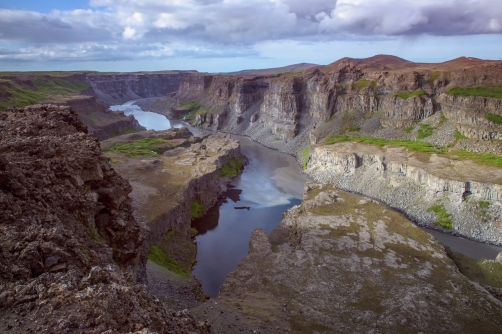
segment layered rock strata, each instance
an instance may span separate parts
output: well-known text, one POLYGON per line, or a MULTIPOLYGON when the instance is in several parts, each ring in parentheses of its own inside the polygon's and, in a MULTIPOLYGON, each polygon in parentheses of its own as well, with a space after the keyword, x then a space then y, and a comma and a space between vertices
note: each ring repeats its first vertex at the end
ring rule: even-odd
POLYGON ((396 213, 369 199, 346 194, 330 186, 307 183, 303 204, 286 212, 278 228, 269 235, 257 228, 251 236, 249 254, 227 278, 218 297, 192 311, 197 315, 214 319, 214 330, 220 333, 250 332, 263 333, 338 333, 467 332, 500 332, 502 303, 479 285, 470 281, 460 273, 439 242, 396 213))
MULTIPOLYGON (((120 174, 128 179, 133 189, 131 195, 136 218, 147 225, 151 233, 143 248, 141 265, 146 264, 146 257, 151 245, 162 240, 169 231, 173 231, 179 238, 190 240, 191 234, 192 207, 194 200, 207 209, 214 204, 230 179, 220 177, 219 169, 232 158, 242 158, 239 143, 228 135, 222 134, 215 134, 203 138, 193 137, 187 128, 159 131, 148 131, 118 137, 102 142, 103 149, 109 148, 106 155, 114 160, 113 167, 120 174), (128 157, 124 153, 113 153, 113 147, 118 143, 129 143, 146 138, 160 138, 167 141, 157 149, 158 154, 151 157, 128 157)), ((145 268, 142 266, 141 275, 145 278, 145 268)))
POLYGON ((75 110, 81 121, 86 125, 89 132, 91 134, 100 140, 102 140, 133 130, 138 131, 145 130, 132 115, 126 116, 120 112, 113 112, 105 105, 97 101, 95 97, 91 96, 84 97, 76 98, 67 101, 63 104, 69 106, 74 110, 75 110))
POLYGON ((307 173, 316 180, 333 184, 342 189, 373 197, 402 212, 420 225, 434 227, 436 218, 433 212, 428 212, 429 208, 435 205, 443 205, 451 217, 454 232, 480 241, 502 245, 502 212, 500 204, 502 199, 502 169, 495 167, 481 166, 471 161, 459 161, 444 157, 411 152, 403 148, 389 147, 382 149, 376 146, 353 143, 340 143, 332 145, 319 145, 311 149, 307 173))
POLYGON ((207 326, 200 325, 186 312, 169 311, 155 298, 145 291, 145 287, 136 283, 137 274, 143 242, 147 237, 146 228, 134 218, 129 194, 132 189, 126 180, 119 176, 101 154, 99 142, 87 133, 86 127, 69 106, 37 105, 9 110, 0 114, 0 257, 0 333, 31 333, 35 332, 62 333, 201 333, 207 331, 207 326))
POLYGON ((413 63, 391 56, 376 56, 365 59, 342 59, 330 65, 312 68, 305 72, 266 76, 246 77, 203 75, 188 76, 183 79, 178 90, 162 100, 163 107, 158 110, 174 117, 183 113, 168 110, 176 110, 180 103, 195 100, 202 102, 213 113, 203 115, 201 124, 210 128, 249 136, 268 146, 292 153, 298 154, 309 142, 315 144, 330 135, 354 129, 366 135, 379 135, 377 131, 387 128, 401 128, 394 136, 407 137, 404 128, 416 125, 441 111, 460 133, 470 138, 487 140, 499 138, 501 126, 484 118, 489 112, 501 116, 500 99, 484 97, 462 97, 445 94, 452 87, 499 86, 502 75, 502 64, 498 61, 485 61, 469 58, 462 58, 439 64, 421 64, 413 63))
POLYGON ((163 96, 178 89, 183 79, 187 76, 197 72, 186 71, 181 72, 153 73, 125 73, 103 74, 87 74, 85 79, 92 87, 95 96, 99 99, 110 104, 121 104, 128 101, 137 99, 163 96))

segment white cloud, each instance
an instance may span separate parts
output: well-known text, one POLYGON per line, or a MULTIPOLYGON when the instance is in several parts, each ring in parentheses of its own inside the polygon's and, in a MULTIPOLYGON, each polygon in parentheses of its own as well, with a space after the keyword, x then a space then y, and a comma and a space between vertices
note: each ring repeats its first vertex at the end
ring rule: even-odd
MULTIPOLYGON (((118 45, 124 50, 133 45, 149 45, 145 52, 139 52, 137 56, 148 57, 176 55, 188 51, 186 46, 177 51, 172 45, 203 45, 208 54, 218 55, 220 50, 230 49, 237 55, 245 54, 257 43, 270 41, 293 40, 327 41, 332 40, 380 38, 387 36, 418 36, 425 35, 438 36, 490 34, 502 34, 502 1, 485 0, 323 0, 117 0, 90 0, 93 9, 65 11, 54 10, 48 14, 26 11, 0 9, 0 43, 7 45, 21 44, 32 45, 23 51, 24 56, 39 53, 40 58, 52 60, 51 48, 64 57, 88 55, 91 51, 87 49, 89 45, 118 45), (169 51, 161 52, 162 47, 169 51)), ((94 54, 106 59, 107 51, 111 60, 117 58, 113 48, 98 48, 99 52, 94 54)))

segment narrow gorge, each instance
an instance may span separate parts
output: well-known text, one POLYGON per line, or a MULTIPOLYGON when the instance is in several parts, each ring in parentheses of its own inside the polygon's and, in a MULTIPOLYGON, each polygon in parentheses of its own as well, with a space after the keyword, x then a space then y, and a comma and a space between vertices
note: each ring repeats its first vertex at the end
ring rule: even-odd
POLYGON ((13 333, 238 333, 400 333, 404 332, 499 333, 502 326, 502 145, 502 62, 464 57, 440 64, 412 63, 396 57, 381 55, 365 59, 345 58, 326 66, 303 64, 277 69, 220 74, 179 71, 125 73, 95 73, 7 74, 0 87, 0 175, 0 253, 5 260, 0 265, 0 332, 13 333))

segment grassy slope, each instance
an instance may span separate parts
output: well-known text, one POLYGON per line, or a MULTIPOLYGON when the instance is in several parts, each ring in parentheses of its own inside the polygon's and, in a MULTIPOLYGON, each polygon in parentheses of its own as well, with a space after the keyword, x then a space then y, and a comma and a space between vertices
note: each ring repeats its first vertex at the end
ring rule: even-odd
POLYGON ((74 73, 57 72, 27 73, 21 74, 0 72, 0 110, 4 110, 10 107, 17 107, 46 102, 60 102, 79 95, 85 90, 91 87, 82 79, 79 79, 73 76, 74 73))

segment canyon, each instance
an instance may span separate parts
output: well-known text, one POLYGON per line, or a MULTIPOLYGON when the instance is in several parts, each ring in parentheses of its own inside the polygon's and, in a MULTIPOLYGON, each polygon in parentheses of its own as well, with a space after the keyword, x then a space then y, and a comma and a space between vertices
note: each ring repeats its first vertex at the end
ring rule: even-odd
POLYGON ((419 332, 500 332, 502 304, 502 254, 495 259, 475 261, 446 247, 414 224, 488 243, 502 245, 501 170, 498 164, 502 110, 496 88, 502 85, 502 62, 463 58, 439 64, 416 64, 389 55, 363 59, 345 58, 325 67, 305 64, 285 68, 220 75, 185 72, 106 74, 90 73, 63 74, 63 81, 76 86, 70 91, 40 89, 45 85, 61 85, 54 73, 42 78, 20 74, 0 83, 9 89, 6 104, 15 102, 21 87, 48 93, 39 97, 56 103, 15 108, 0 113, 0 180, 1 242, 2 262, 0 288, 0 330, 21 333, 45 330, 90 333, 231 333, 242 332, 271 333, 356 332, 396 333, 408 330, 419 332), (305 185, 303 201, 285 212, 278 227, 269 234, 258 228, 252 233, 247 256, 227 278, 217 297, 206 302, 197 281, 190 276, 196 252, 191 222, 213 205, 231 180, 222 170, 234 169, 233 178, 246 166, 238 143, 230 134, 244 135, 268 147, 293 155, 313 180, 305 185), (141 98, 140 107, 172 118, 182 118, 210 135, 193 136, 186 128, 146 132, 133 117, 107 110, 108 105, 141 98))
POLYGON ((344 58, 330 65, 313 67, 300 72, 257 76, 193 75, 185 77, 178 90, 154 102, 142 103, 145 107, 173 118, 188 114, 193 124, 204 128, 247 136, 271 148, 294 155, 314 179, 331 182, 344 189, 372 197, 402 212, 419 224, 448 231, 476 240, 500 245, 502 241, 500 194, 500 162, 479 164, 501 154, 500 134, 501 122, 490 120, 502 116, 501 99, 489 91, 500 86, 502 78, 502 62, 463 57, 440 64, 417 64, 395 57, 382 55, 364 59, 344 58), (347 140, 365 139, 370 144, 358 145, 353 152, 344 152, 348 157, 346 162, 326 161, 326 152, 332 152, 325 143, 347 140), (436 224, 438 218, 429 210, 438 206, 445 209, 453 225, 447 227, 436 224), (387 154, 392 146, 405 147, 403 155, 387 154), (415 196, 413 201, 406 195, 411 189, 422 189, 423 193, 415 196), (379 155, 363 157, 357 150, 375 150, 379 155), (195 101, 200 104, 199 109, 191 114, 189 107, 195 101), (371 180, 381 176, 387 179, 370 185, 371 180), (442 160, 441 164, 427 163, 428 160, 442 160), (367 164, 377 172, 368 174, 367 164), (382 139, 374 144, 368 138, 382 139), (415 159, 408 159, 406 155, 413 155, 415 159), (444 168, 452 164, 458 167, 444 168), (484 93, 475 93, 480 88, 484 93))

